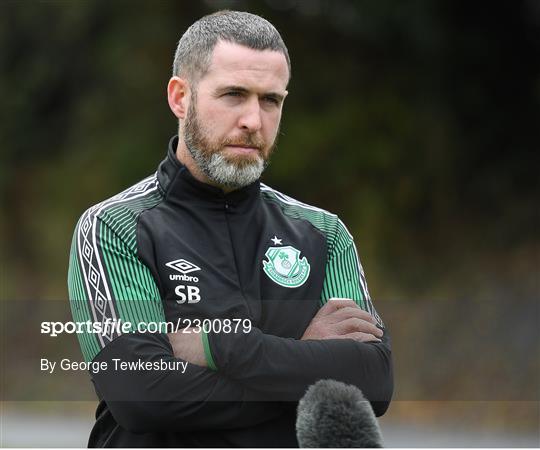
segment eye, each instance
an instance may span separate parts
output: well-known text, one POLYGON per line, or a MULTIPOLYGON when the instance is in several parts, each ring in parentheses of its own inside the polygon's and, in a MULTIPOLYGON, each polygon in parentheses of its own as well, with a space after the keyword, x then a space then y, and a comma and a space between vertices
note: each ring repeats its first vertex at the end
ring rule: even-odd
POLYGON ((235 91, 231 91, 224 94, 225 96, 236 97, 241 97, 243 94, 241 92, 235 91))
POLYGON ((267 103, 274 105, 279 105, 279 100, 276 98, 272 96, 265 96, 264 98, 263 96, 263 101, 265 101, 267 103))

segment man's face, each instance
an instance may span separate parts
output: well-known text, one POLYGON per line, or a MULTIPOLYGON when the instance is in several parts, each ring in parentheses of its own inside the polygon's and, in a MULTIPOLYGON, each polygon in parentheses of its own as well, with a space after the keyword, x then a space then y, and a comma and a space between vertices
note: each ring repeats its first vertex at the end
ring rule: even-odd
POLYGON ((187 147, 201 171, 216 185, 230 188, 237 188, 245 186, 257 180, 266 166, 276 141, 289 75, 287 64, 284 55, 280 52, 268 50, 255 50, 236 44, 220 41, 215 47, 208 72, 198 82, 196 88, 192 89, 190 102, 183 129, 183 135, 187 147))

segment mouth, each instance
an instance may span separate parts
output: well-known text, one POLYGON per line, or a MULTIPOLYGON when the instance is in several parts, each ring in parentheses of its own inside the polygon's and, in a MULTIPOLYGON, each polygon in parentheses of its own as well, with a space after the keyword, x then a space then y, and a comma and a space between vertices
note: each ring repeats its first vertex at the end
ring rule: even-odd
POLYGON ((259 148, 257 147, 248 146, 244 145, 226 145, 225 148, 227 148, 232 149, 235 153, 244 154, 249 154, 255 152, 259 152, 259 148))

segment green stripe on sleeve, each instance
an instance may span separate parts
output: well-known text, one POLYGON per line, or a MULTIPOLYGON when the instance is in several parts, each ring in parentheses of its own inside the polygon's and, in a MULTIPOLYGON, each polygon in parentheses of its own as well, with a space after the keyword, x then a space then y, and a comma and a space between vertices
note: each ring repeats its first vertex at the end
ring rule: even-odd
POLYGON ((201 334, 202 341, 206 360, 208 367, 212 370, 216 371, 218 370, 212 355, 209 342, 207 333, 203 331, 201 334))
POLYGON ((165 317, 159 291, 148 269, 130 250, 120 238, 104 223, 100 220, 99 237, 102 253, 113 296, 122 320, 133 324, 164 321, 165 317))

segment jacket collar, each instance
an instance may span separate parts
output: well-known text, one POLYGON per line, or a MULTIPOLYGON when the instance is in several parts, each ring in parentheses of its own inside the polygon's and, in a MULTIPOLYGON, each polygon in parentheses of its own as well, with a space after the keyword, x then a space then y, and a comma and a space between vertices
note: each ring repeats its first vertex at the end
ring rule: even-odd
POLYGON ((193 177, 189 171, 176 157, 176 150, 178 142, 178 136, 176 135, 170 139, 168 147, 167 156, 161 163, 158 168, 157 173, 158 181, 165 193, 167 201, 178 202, 183 202, 187 200, 193 202, 220 205, 226 204, 234 206, 247 206, 258 199, 260 194, 260 184, 259 180, 249 185, 226 194, 219 188, 199 181, 193 177))

